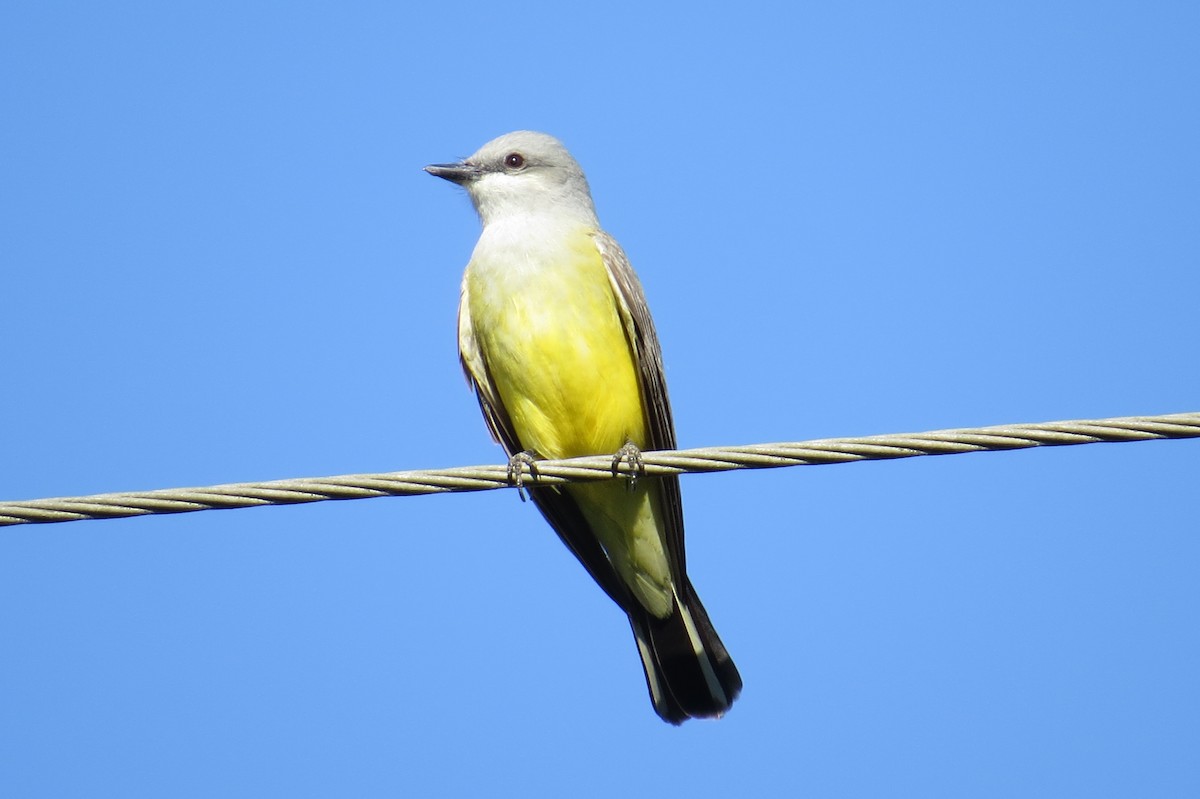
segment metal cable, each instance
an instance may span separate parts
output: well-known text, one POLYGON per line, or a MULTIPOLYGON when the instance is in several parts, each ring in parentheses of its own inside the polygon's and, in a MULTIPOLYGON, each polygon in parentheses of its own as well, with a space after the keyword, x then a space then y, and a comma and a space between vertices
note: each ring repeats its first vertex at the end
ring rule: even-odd
MULTIPOLYGON (((1200 412, 1040 423, 780 443, 649 452, 643 453, 643 475, 651 476, 848 462, 1078 444, 1200 437, 1200 412)), ((230 484, 198 488, 167 489, 0 503, 0 526, 109 518, 376 497, 487 490, 512 486, 507 465, 497 465, 230 484)), ((535 462, 535 475, 524 474, 524 484, 548 485, 614 478, 614 474, 633 475, 636 467, 607 455, 535 462)))

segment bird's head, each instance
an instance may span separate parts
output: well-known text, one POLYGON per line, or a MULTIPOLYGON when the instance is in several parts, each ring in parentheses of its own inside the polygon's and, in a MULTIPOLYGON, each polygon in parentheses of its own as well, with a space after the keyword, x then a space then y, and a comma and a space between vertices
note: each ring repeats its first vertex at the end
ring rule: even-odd
POLYGON ((484 225, 509 217, 548 214, 565 217, 572 216, 594 225, 595 214, 587 181, 579 165, 559 140, 546 134, 532 131, 519 131, 503 135, 482 146, 477 152, 460 162, 426 166, 425 171, 463 186, 467 190, 484 225))

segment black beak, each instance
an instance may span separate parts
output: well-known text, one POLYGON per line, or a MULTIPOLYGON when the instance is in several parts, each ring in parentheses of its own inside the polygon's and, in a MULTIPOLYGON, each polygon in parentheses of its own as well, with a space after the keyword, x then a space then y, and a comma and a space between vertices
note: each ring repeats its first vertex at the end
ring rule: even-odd
POLYGON ((484 171, 479 167, 465 162, 460 162, 449 164, 435 164, 427 166, 423 169, 430 174, 450 181, 460 185, 464 185, 479 178, 484 171))

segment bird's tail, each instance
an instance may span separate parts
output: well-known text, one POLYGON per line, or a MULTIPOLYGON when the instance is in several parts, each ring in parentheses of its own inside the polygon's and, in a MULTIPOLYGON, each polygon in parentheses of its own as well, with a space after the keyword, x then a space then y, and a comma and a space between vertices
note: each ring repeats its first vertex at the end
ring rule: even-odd
POLYGON ((685 578, 681 591, 677 593, 673 612, 663 619, 655 618, 639 606, 631 608, 629 617, 642 659, 651 699, 658 715, 669 723, 678 724, 689 718, 719 717, 729 709, 742 687, 741 677, 710 621, 690 581, 685 578))

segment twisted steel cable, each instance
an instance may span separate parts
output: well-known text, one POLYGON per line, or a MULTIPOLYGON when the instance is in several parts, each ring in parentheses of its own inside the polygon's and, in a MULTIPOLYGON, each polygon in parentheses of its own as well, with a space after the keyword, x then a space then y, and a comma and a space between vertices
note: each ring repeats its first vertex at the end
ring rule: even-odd
POLYGON ((642 469, 608 455, 536 462, 534 472, 514 481, 507 465, 465 467, 297 479, 8 502, 0 502, 0 526, 33 523, 46 523, 363 498, 489 490, 534 482, 541 486, 628 476, 654 476, 805 465, 814 465, 1062 445, 1200 437, 1200 412, 1009 425, 783 443, 644 452, 642 469))

